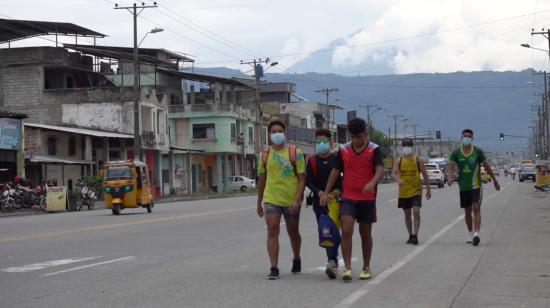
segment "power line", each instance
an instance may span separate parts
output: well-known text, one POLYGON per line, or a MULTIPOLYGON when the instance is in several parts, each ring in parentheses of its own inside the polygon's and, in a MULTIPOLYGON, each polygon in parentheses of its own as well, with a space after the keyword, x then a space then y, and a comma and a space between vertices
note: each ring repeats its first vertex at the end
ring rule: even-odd
POLYGON ((183 16, 164 6, 160 5, 161 9, 168 11, 181 19, 186 21, 195 26, 196 27, 190 26, 178 20, 178 22, 194 30, 212 38, 213 39, 225 45, 245 52, 256 57, 263 57, 260 54, 239 44, 220 35, 183 16))
MULTIPOLYGON (((379 41, 360 44, 350 45, 346 46, 353 48, 357 47, 363 47, 382 44, 390 43, 398 41, 413 39, 436 35, 446 33, 460 31, 492 24, 499 23, 515 19, 522 18, 538 13, 550 12, 550 9, 537 12, 533 12, 526 14, 518 15, 501 19, 494 20, 476 24, 455 28, 427 33, 424 33, 379 41)), ((276 58, 289 57, 320 52, 330 52, 341 46, 335 46, 337 47, 325 48, 317 50, 300 52, 290 54, 273 56, 276 58)))
POLYGON ((142 16, 140 16, 140 18, 145 20, 154 25, 161 27, 178 36, 182 38, 195 44, 199 45, 208 49, 215 52, 231 58, 235 61, 239 59, 233 55, 226 53, 214 48, 202 43, 190 38, 185 36, 180 33, 162 25, 152 20, 142 16))

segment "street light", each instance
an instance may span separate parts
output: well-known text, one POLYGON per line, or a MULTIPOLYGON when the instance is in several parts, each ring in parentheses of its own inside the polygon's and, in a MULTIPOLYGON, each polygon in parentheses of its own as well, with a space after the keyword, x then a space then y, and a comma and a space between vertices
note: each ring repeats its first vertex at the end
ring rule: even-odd
POLYGON ((521 47, 528 48, 541 51, 548 53, 549 53, 549 51, 544 49, 533 47, 529 45, 531 44, 520 44, 521 47))
POLYGON ((154 28, 145 34, 145 35, 141 40, 138 45, 138 48, 147 36, 149 34, 153 34, 161 32, 165 31, 163 30, 165 29, 156 27, 154 28))

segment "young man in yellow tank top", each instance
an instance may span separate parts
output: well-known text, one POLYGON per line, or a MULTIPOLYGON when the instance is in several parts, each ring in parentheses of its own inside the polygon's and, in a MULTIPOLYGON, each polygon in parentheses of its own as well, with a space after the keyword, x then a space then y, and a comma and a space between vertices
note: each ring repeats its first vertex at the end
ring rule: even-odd
POLYGON ((428 201, 431 197, 431 193, 428 176, 424 165, 424 161, 413 154, 413 140, 406 138, 402 140, 402 151, 403 155, 395 162, 393 169, 392 176, 399 185, 399 191, 398 208, 402 208, 404 212, 406 226, 409 233, 409 238, 406 244, 418 245, 418 235, 420 224, 420 209, 422 205, 422 181, 420 175, 422 173, 426 190, 426 197, 428 201), (411 218, 411 211, 414 217, 414 229, 413 222, 411 218))

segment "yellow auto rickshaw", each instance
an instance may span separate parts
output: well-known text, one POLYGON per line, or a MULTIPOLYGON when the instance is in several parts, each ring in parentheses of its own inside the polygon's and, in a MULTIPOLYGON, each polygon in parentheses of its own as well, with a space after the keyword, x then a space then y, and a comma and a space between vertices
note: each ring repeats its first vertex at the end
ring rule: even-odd
POLYGON ((111 209, 114 215, 120 215, 121 210, 127 208, 145 207, 150 214, 154 205, 147 165, 140 161, 121 161, 119 162, 112 162, 106 163, 103 172, 103 187, 105 198, 105 204, 106 208, 111 209))

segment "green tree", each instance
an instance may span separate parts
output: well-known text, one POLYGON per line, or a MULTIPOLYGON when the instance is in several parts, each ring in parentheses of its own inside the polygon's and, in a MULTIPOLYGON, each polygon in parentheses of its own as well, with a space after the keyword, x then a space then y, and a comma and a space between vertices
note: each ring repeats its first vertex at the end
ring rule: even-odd
POLYGON ((390 156, 392 147, 391 148, 391 143, 387 136, 385 135, 380 131, 373 127, 372 130, 372 135, 369 139, 373 142, 379 145, 384 153, 385 156, 390 156))

